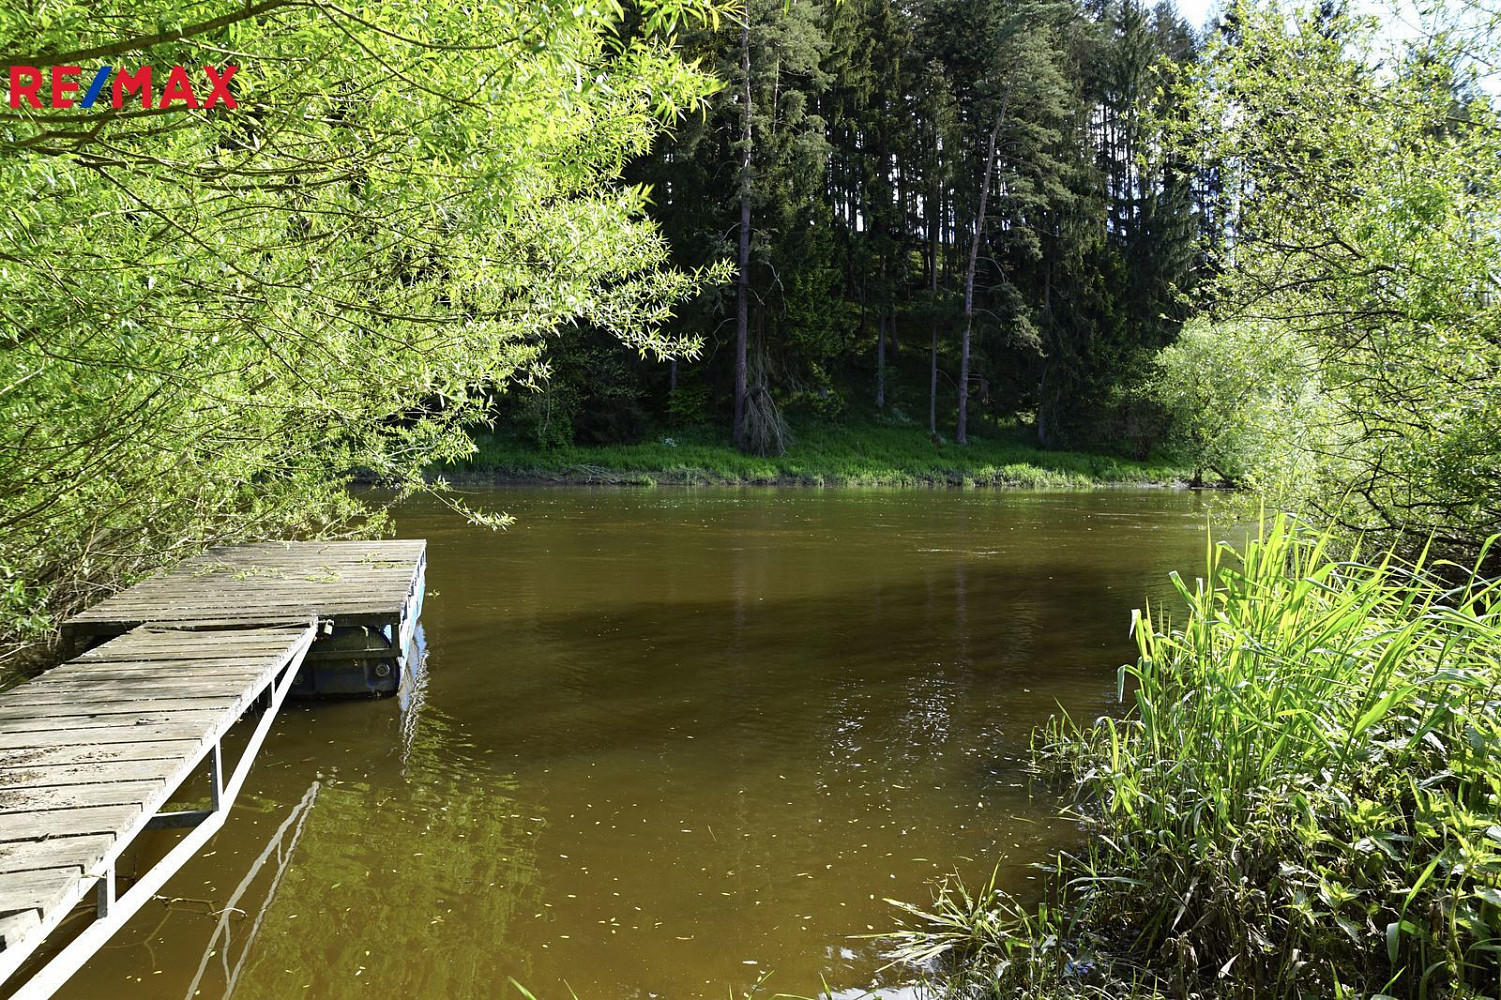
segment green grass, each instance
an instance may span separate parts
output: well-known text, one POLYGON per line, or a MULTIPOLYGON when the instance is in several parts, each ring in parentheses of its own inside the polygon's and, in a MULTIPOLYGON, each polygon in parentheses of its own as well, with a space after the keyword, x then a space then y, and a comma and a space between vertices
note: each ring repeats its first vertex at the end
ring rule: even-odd
POLYGON ((954 992, 968 995, 1284 997, 1497 997, 1501 985, 1501 585, 1475 581, 1453 588, 1458 568, 1407 565, 1387 556, 1367 563, 1334 558, 1327 539, 1278 520, 1241 553, 1212 549, 1204 585, 1177 582, 1186 613, 1178 626, 1144 615, 1137 623, 1139 662, 1122 670, 1121 691, 1131 709, 1126 717, 1079 725, 1062 719, 1039 731, 1034 751, 1041 773, 1064 779, 1083 818, 1085 848, 1058 861, 1052 900, 1026 908, 992 889, 976 894, 947 885, 930 908, 907 907, 909 928, 896 938, 896 956, 907 961, 944 956, 954 992))
POLYGON ((476 436, 477 451, 467 462, 433 471, 447 477, 468 481, 483 480, 629 484, 875 486, 947 485, 951 486, 1060 487, 1168 484, 1183 480, 1182 470, 1167 461, 1142 462, 1081 452, 1044 451, 1028 443, 1028 433, 1020 429, 960 446, 950 442, 936 443, 920 428, 873 424, 855 427, 817 427, 798 434, 796 441, 782 457, 745 456, 716 437, 678 435, 630 445, 574 446, 545 449, 491 435, 476 436))

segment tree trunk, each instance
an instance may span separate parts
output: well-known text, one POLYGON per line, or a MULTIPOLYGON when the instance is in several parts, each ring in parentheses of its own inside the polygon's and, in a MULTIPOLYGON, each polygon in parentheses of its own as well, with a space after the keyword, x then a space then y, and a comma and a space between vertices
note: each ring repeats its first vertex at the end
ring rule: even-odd
POLYGON ((937 432, 936 411, 936 404, 938 381, 938 325, 936 318, 932 326, 930 356, 930 398, 929 417, 930 435, 936 436, 937 432))
POLYGON ((740 220, 738 263, 733 436, 735 446, 744 450, 748 444, 746 432, 748 316, 749 302, 749 268, 751 225, 751 181, 752 139, 749 13, 747 8, 742 22, 740 67, 743 79, 743 90, 741 96, 741 149, 739 182, 740 220))
MULTIPOLYGON (((1038 389, 1038 403, 1036 423, 1037 435, 1039 447, 1047 449, 1051 442, 1051 433, 1049 424, 1047 379, 1049 372, 1049 363, 1044 355, 1038 389)), ((1044 270, 1044 320, 1047 325, 1051 326, 1053 320, 1051 304, 1051 265, 1044 270)))
POLYGON ((989 138, 982 179, 976 219, 973 231, 964 287, 964 325, 961 348, 961 359, 958 392, 958 412, 956 434, 956 443, 967 444, 968 389, 973 315, 974 286, 979 251, 985 225, 988 196, 996 157, 998 138, 1006 117, 1010 93, 1009 86, 1003 96, 1000 109, 989 138))
POLYGON ((938 187, 935 183, 932 210, 929 223, 930 231, 930 265, 929 278, 931 297, 930 306, 933 310, 930 355, 930 378, 929 423, 930 435, 937 439, 936 405, 938 382, 939 310, 938 298, 939 276, 939 216, 941 199, 937 192, 938 187))
POLYGON ((885 409, 886 354, 886 332, 887 326, 886 313, 884 307, 878 307, 878 361, 876 403, 878 409, 885 409))
POLYGON ((1039 384, 1037 418, 1036 418, 1038 446, 1045 449, 1050 446, 1051 434, 1049 423, 1048 390, 1047 384, 1048 364, 1044 359, 1042 375, 1039 384))

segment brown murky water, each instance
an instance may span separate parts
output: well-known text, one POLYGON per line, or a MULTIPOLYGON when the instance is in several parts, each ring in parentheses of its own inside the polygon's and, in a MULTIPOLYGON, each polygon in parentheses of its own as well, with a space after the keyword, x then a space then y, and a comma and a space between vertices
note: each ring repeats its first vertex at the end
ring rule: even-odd
POLYGON ((1112 710, 1116 667, 1130 655, 1129 612, 1145 597, 1167 599, 1167 571, 1200 563, 1206 513, 1195 495, 1160 491, 1077 493, 500 489, 479 499, 521 518, 506 534, 474 529, 437 505, 413 504, 399 518, 400 534, 430 539, 426 679, 395 700, 288 706, 223 833, 59 995, 68 998, 481 998, 518 996, 512 978, 543 998, 722 998, 768 974, 768 991, 809 995, 870 984, 880 961, 866 935, 892 926, 887 897, 927 901, 930 880, 953 869, 979 880, 999 863, 1003 882, 1025 892, 1033 864, 1071 838, 1050 800, 1030 798, 1020 758, 1031 728, 1061 705, 1081 716, 1112 710))

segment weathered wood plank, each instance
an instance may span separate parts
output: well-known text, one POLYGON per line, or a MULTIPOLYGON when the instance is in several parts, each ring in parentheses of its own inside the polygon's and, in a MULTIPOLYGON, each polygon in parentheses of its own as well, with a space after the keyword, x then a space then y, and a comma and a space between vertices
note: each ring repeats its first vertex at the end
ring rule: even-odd
POLYGON ((153 760, 101 763, 96 762, 66 766, 5 769, 0 769, 0 799, 12 789, 21 789, 120 781, 153 781, 165 785, 176 775, 187 771, 181 759, 172 760, 154 759, 153 760))
POLYGON ((181 725, 193 727, 197 731, 207 731, 225 710, 210 710, 154 711, 109 714, 91 712, 81 715, 76 707, 69 712, 57 716, 29 715, 9 717, 0 709, 0 734, 48 733, 56 731, 181 725))
POLYGON ((254 613, 272 610, 297 611, 331 605, 353 611, 376 611, 390 609, 390 601, 401 595, 394 590, 389 598, 382 598, 363 585, 341 594, 329 588, 309 588, 306 593, 285 592, 272 588, 241 589, 230 593, 214 594, 198 588, 177 593, 160 594, 124 593, 109 602, 111 611, 128 611, 134 614, 167 613, 178 607, 193 607, 223 611, 226 617, 234 617, 236 613, 254 613))
POLYGON ((0 813, 5 813, 141 803, 149 800, 161 790, 164 782, 160 779, 24 788, 0 786, 0 813))
POLYGON ((380 566, 345 563, 327 563, 307 562, 285 565, 275 568, 259 568, 249 564, 234 565, 225 562, 211 567, 185 566, 166 576, 150 578, 121 593, 157 593, 187 591, 193 589, 188 584, 197 584, 197 589, 276 585, 320 585, 330 588, 347 588, 359 582, 369 582, 383 586, 394 585, 410 574, 416 560, 405 560, 399 564, 380 566))
POLYGON ((48 747, 13 751, 7 755, 4 766, 0 768, 0 775, 9 774, 22 769, 102 763, 155 760, 181 760, 202 746, 202 737, 189 740, 168 740, 133 743, 48 747))
POLYGON ((57 746, 110 744, 167 740, 195 740, 201 742, 204 736, 205 726, 197 721, 173 724, 151 725, 125 725, 109 727, 55 727, 49 730, 31 730, 19 732, 0 732, 0 750, 11 751, 57 746))
POLYGON ((0 813, 0 841, 42 841, 52 837, 110 834, 129 826, 142 812, 142 803, 132 803, 47 810, 43 811, 14 813, 0 813))
MULTIPOLYGON (((169 617, 157 615, 125 615, 96 619, 74 618, 64 625, 64 631, 72 637, 112 636, 137 628, 169 624, 183 630, 225 630, 290 626, 305 623, 310 616, 307 608, 295 613, 266 613, 248 612, 235 618, 219 615, 199 617, 169 617)), ((337 624, 381 626, 398 623, 400 616, 399 611, 361 612, 319 608, 317 617, 334 620, 337 624)))
POLYGON ((109 674, 128 676, 162 676, 173 678, 208 675, 215 676, 227 671, 244 671, 269 670, 278 660, 270 656, 239 659, 225 658, 202 660, 173 660, 165 659, 150 661, 104 660, 68 666, 72 669, 57 668, 36 678, 33 683, 85 678, 109 674))
MULTIPOLYGON (((203 699, 146 699, 123 697, 89 703, 85 716, 77 715, 83 707, 76 704, 40 704, 9 707, 5 698, 0 696, 0 724, 10 727, 12 723, 22 721, 43 722, 50 719, 66 719, 74 717, 103 720, 121 717, 153 716, 164 713, 211 711, 215 714, 225 710, 212 706, 206 706, 203 699)), ((102 724, 119 724, 112 721, 102 724)))
POLYGON ((33 681, 30 686, 46 688, 110 681, 121 687, 132 687, 138 684, 159 679, 165 682, 199 681, 220 678, 253 677, 271 670, 271 662, 237 661, 221 663, 202 668, 186 663, 164 663, 160 665, 115 664, 104 663, 89 671, 70 671, 66 673, 45 674, 33 681))
MULTIPOLYGON (((122 657, 144 653, 157 654, 168 649, 176 649, 185 652, 237 652, 241 655, 258 656, 279 650, 279 644, 265 641, 266 630, 240 630, 248 637, 241 642, 226 641, 224 636, 234 634, 223 632, 188 632, 174 628, 151 628, 147 634, 149 638, 133 639, 142 629, 117 637, 121 639, 132 638, 132 641, 115 645, 95 647, 81 655, 94 659, 117 655, 122 657)), ((299 619, 297 625, 305 625, 307 621, 299 619)))
POLYGON ((73 837, 56 837, 43 841, 29 842, 21 841, 0 843, 0 872, 15 872, 45 869, 78 868, 80 874, 90 872, 104 857, 117 839, 113 834, 93 834, 73 837))
POLYGON ((189 665, 168 663, 153 665, 119 665, 111 663, 100 663, 87 670, 57 670, 40 676, 29 685, 44 687, 98 682, 104 680, 134 683, 143 680, 171 682, 194 681, 217 678, 237 678, 241 676, 252 676, 267 671, 272 664, 268 661, 222 661, 211 669, 197 669, 189 665))
POLYGON ((190 596, 195 597, 234 596, 244 593, 257 592, 292 595, 335 596, 345 599, 357 598, 369 592, 393 593, 409 584, 413 569, 409 566, 401 571, 382 571, 374 573, 358 569, 333 572, 325 575, 313 574, 303 577, 270 577, 232 578, 221 575, 204 576, 191 579, 175 578, 158 582, 149 581, 112 597, 112 601, 134 597, 190 596))
POLYGON ((71 662, 82 664, 109 664, 113 663, 143 665, 155 665, 163 663, 177 663, 210 664, 218 662, 239 662, 262 661, 279 653, 279 649, 252 649, 236 650, 228 645, 215 648, 181 649, 175 653, 169 648, 144 648, 125 650, 113 650, 107 655, 96 656, 86 653, 71 662))
POLYGON ((23 939, 40 930, 40 919, 38 910, 32 909, 23 912, 0 916, 0 950, 16 947, 23 939))
POLYGON ((221 633, 199 633, 185 634, 175 629, 141 629, 121 636, 117 642, 87 651, 80 658, 90 658, 106 656, 118 651, 150 650, 155 651, 170 649, 189 651, 204 649, 222 650, 226 649, 242 651, 249 655, 280 649, 282 645, 276 634, 261 632, 221 633))
POLYGON ((199 678, 184 676, 180 678, 161 678, 148 686, 141 682, 73 681, 26 685, 6 694, 7 702, 18 705, 56 702, 60 698, 76 698, 83 694, 94 696, 99 703, 111 700, 147 701, 159 697, 198 697, 227 698, 243 686, 216 683, 210 675, 199 678))
POLYGON ((64 901, 71 889, 77 884, 79 875, 71 868, 0 873, 0 915, 35 909, 45 912, 53 909, 64 901))
MULTIPOLYGON (((76 690, 59 687, 31 693, 15 701, 16 705, 40 708, 44 706, 62 706, 76 709, 81 700, 86 698, 91 705, 97 707, 111 701, 147 707, 156 705, 159 700, 196 700, 200 709, 225 705, 229 697, 223 689, 194 690, 181 685, 163 685, 149 694, 112 692, 110 687, 76 690)), ((243 703, 248 705, 250 698, 243 703)))

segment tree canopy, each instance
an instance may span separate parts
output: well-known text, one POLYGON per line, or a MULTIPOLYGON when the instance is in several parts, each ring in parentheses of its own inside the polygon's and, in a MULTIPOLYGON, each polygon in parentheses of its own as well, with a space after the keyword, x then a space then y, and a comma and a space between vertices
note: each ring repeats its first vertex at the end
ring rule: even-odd
POLYGON ((540 445, 694 433, 765 453, 785 448, 809 422, 874 421, 947 440, 1025 432, 1042 447, 1178 454, 1199 470, 1341 523, 1471 555, 1501 518, 1501 343, 1493 300, 1501 195, 1497 106, 1480 82, 1501 60, 1481 9, 1435 7, 1418 40, 1385 45, 1373 22, 1321 6, 1238 5, 1201 38, 1167 6, 1124 0, 663 0, 457 5, 398 0, 79 4, 53 0, 0 12, 0 42, 16 66, 78 66, 80 91, 97 66, 157 70, 236 67, 227 88, 237 107, 139 106, 16 107, 0 129, 0 178, 9 197, 0 226, 0 595, 8 618, 33 631, 103 588, 218 539, 371 530, 376 511, 345 490, 357 477, 415 490, 427 471, 466 453, 479 423, 540 445))
POLYGON ((675 50, 674 34, 720 16, 708 0, 648 0, 633 7, 631 32, 619 2, 437 5, 423 2, 79 3, 50 1, 0 10, 0 45, 12 65, 125 67, 232 66, 233 108, 19 107, 0 128, 0 184, 7 196, 0 228, 0 607, 24 628, 88 599, 91 587, 152 568, 216 540, 357 529, 372 512, 344 490, 357 473, 410 490, 426 466, 471 447, 462 431, 509 381, 545 372, 541 343, 561 327, 586 323, 648 356, 692 355, 698 342, 662 333, 661 324, 701 277, 669 266, 667 245, 644 212, 646 192, 617 182, 623 166, 719 85, 675 50))
POLYGON ((1263 462, 1262 484, 1284 503, 1314 510, 1353 531, 1373 532, 1470 558, 1501 524, 1501 331, 1495 262, 1501 250, 1501 120, 1494 100, 1478 84, 1501 60, 1483 11, 1433 10, 1417 42, 1393 42, 1376 21, 1323 7, 1296 9, 1242 4, 1235 8, 1187 82, 1180 140, 1186 153, 1216 166, 1219 193, 1213 208, 1229 235, 1214 249, 1219 271, 1208 303, 1214 313, 1259 323, 1269 364, 1248 375, 1269 378, 1289 339, 1304 357, 1300 378, 1320 399, 1282 438, 1281 474, 1263 462))

